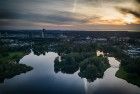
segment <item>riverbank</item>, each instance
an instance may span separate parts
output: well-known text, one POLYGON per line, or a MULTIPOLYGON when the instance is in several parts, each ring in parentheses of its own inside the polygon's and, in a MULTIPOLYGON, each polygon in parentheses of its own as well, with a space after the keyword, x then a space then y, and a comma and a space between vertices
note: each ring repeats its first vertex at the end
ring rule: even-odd
POLYGON ((131 83, 140 87, 140 76, 136 74, 131 74, 123 70, 125 69, 121 68, 117 71, 117 72, 115 76, 119 78, 121 78, 125 80, 130 83, 131 83))
POLYGON ((121 65, 120 63, 120 67, 116 74, 117 77, 120 78, 121 78, 127 81, 128 82, 129 82, 138 86, 140 86, 140 75, 139 77, 140 73, 140 58, 133 58, 129 56, 130 55, 124 53, 122 49, 119 47, 109 47, 106 46, 103 48, 107 49, 104 51, 109 53, 109 55, 113 56, 120 61, 121 65))
POLYGON ((24 73, 33 69, 33 68, 24 64, 19 64, 19 60, 24 56, 25 56, 26 53, 21 51, 16 51, 12 52, 5 52, 0 54, 0 83, 4 81, 6 79, 14 77, 16 75, 20 75, 18 74, 24 73))

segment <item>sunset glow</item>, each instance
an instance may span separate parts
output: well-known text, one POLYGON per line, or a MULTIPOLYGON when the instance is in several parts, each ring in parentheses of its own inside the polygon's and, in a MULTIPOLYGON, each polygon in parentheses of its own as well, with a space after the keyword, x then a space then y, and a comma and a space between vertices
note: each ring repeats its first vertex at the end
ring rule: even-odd
POLYGON ((124 17, 124 21, 128 24, 135 23, 136 22, 134 16, 130 14, 129 14, 124 17))
MULTIPOLYGON (((109 26, 114 25, 115 30, 118 30, 117 25, 119 25, 127 27, 127 25, 131 26, 132 31, 133 30, 139 30, 140 28, 140 11, 139 13, 140 8, 140 4, 138 0, 52 0, 54 1, 48 0, 39 0, 41 1, 35 0, 26 1, 16 0, 12 0, 11 3, 7 1, 0 1, 0 19, 1 29, 9 28, 14 29, 40 29, 44 26, 45 27, 47 27, 47 29, 52 29, 52 27, 56 27, 53 29, 68 29, 72 30, 74 28, 74 29, 79 30, 79 28, 75 28, 73 27, 78 26, 86 26, 85 30, 91 30, 91 26, 92 24, 94 28, 97 24, 101 26, 97 28, 100 29, 104 29, 104 25, 108 25, 108 30, 110 30, 109 26), (59 27, 62 26, 62 28, 59 27), (133 28, 136 27, 138 28, 133 28)), ((128 29, 126 28, 125 28, 126 31, 128 29)))

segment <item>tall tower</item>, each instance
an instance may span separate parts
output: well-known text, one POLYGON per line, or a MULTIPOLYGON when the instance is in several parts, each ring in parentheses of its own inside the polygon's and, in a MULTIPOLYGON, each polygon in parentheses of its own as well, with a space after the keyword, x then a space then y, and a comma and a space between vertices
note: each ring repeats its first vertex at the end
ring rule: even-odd
POLYGON ((45 29, 43 29, 42 32, 41 37, 44 38, 45 37, 44 32, 45 34, 45 29))

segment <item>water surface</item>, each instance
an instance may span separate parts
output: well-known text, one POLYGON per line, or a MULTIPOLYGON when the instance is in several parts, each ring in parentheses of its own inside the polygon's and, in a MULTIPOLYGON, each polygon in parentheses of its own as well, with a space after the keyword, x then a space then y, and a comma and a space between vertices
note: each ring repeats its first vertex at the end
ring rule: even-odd
POLYGON ((103 78, 98 78, 93 82, 88 82, 87 79, 83 78, 80 78, 78 75, 78 71, 73 74, 65 74, 60 72, 56 73, 54 71, 54 60, 58 55, 57 53, 51 52, 46 53, 38 56, 36 55, 31 51, 31 53, 25 56, 21 59, 19 63, 22 63, 33 67, 34 68, 33 70, 26 73, 21 74, 14 77, 10 79, 7 79, 4 81, 5 82, 0 84, 0 94, 140 94, 140 88, 132 84, 131 84, 124 80, 119 78, 115 77, 115 74, 119 69, 120 62, 118 61, 113 57, 108 57, 109 62, 111 66, 111 67, 107 69, 104 73, 104 74, 103 78))

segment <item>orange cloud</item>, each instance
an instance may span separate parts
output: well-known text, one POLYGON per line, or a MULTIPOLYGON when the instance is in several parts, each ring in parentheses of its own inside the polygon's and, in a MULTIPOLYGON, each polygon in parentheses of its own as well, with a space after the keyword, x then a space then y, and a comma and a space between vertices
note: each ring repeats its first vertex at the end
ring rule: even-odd
POLYGON ((112 19, 100 18, 95 18, 91 19, 93 18, 87 20, 87 24, 92 24, 97 25, 95 24, 99 24, 103 25, 101 24, 106 25, 120 25, 133 24, 140 24, 140 19, 135 17, 131 15, 124 15, 123 17, 119 18, 112 19))

